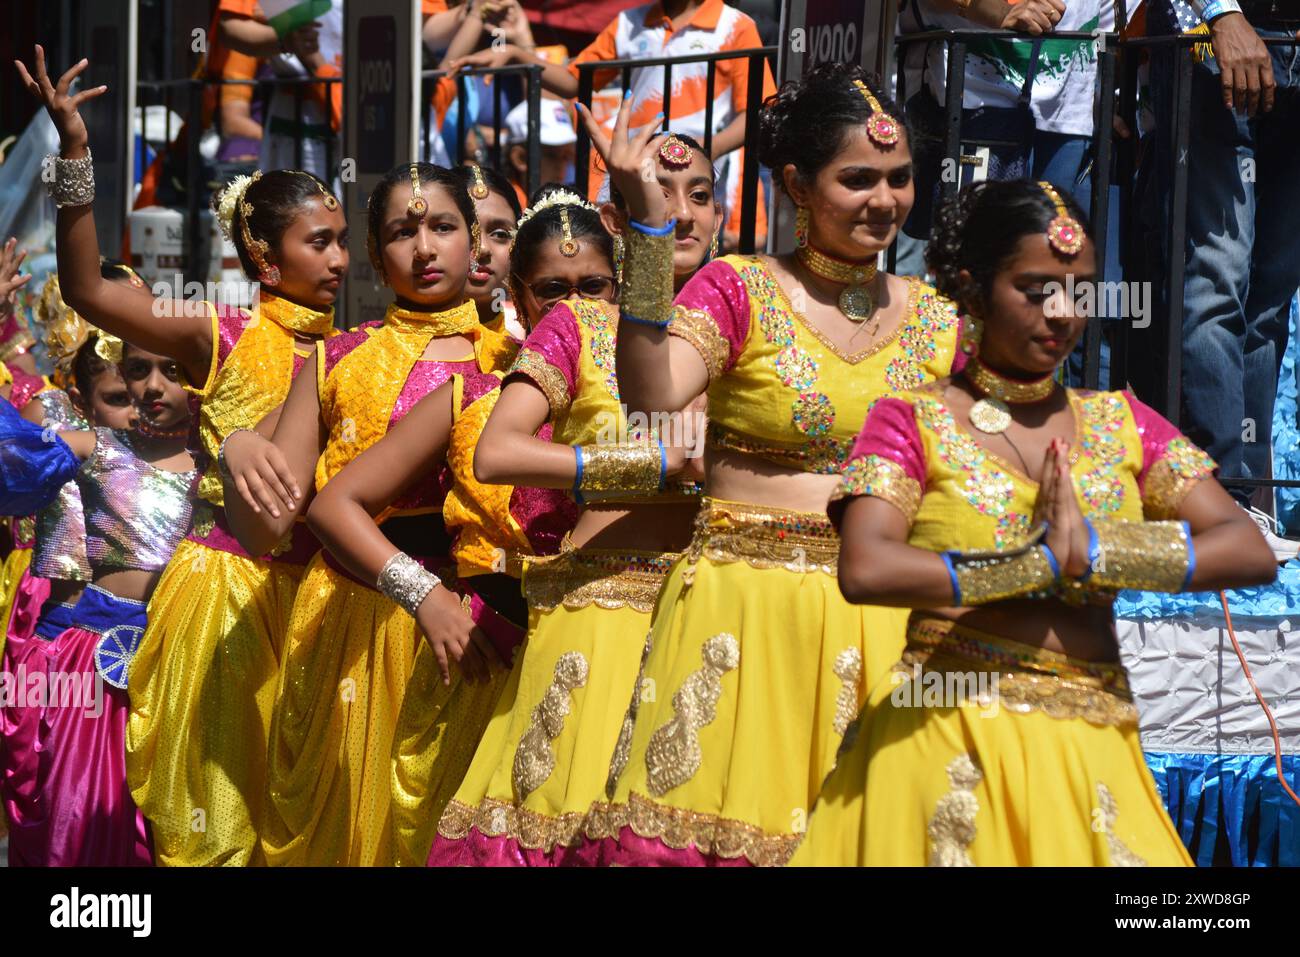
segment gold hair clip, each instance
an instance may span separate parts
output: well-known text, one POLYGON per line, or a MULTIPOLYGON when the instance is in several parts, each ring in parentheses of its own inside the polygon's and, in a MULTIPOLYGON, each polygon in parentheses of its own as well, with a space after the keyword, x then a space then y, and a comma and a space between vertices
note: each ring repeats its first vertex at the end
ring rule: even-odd
POLYGON ((559 250, 564 257, 572 258, 579 253, 579 244, 572 238, 568 207, 561 207, 562 239, 559 245, 559 250))
POLYGON ((294 171, 306 177, 307 177, 322 195, 322 203, 327 210, 333 211, 337 209, 339 204, 335 196, 315 177, 304 171, 294 171))
POLYGON ((896 119, 885 112, 877 99, 862 80, 854 80, 854 84, 867 102, 872 112, 867 121, 866 127, 869 138, 878 145, 889 146, 898 143, 901 134, 899 125, 896 119))
POLYGON ((665 167, 675 170, 683 169, 689 166, 693 159, 693 149, 675 134, 670 133, 658 151, 660 160, 665 167))
POLYGON ((468 164, 473 177, 473 183, 469 190, 470 196, 477 201, 481 201, 487 199, 489 195, 489 189, 484 179, 480 166, 475 163, 468 164))
POLYGON ((261 178, 261 170, 254 173, 248 183, 244 185, 239 199, 240 223, 242 237, 245 247, 259 270, 259 274, 269 273, 269 268, 265 258, 270 246, 265 240, 253 238, 250 228, 249 223, 254 211, 252 204, 245 198, 249 187, 261 178))
POLYGON ((426 214, 429 205, 421 193, 418 167, 413 162, 410 166, 410 172, 412 188, 412 198, 408 203, 407 210, 408 214, 421 218, 426 214))
POLYGON ((1085 234, 1082 225, 1071 216, 1058 192, 1049 182, 1041 181, 1037 184, 1042 188, 1055 207, 1056 215, 1049 224, 1046 232, 1049 243, 1056 250, 1066 256, 1078 255, 1083 246, 1085 234))

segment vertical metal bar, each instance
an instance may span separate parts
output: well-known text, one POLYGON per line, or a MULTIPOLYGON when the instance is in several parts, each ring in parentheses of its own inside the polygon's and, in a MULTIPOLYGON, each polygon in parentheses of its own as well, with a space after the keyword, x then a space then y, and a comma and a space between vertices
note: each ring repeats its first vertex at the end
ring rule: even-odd
POLYGON ((541 184, 541 151, 540 132, 541 66, 534 66, 529 71, 528 100, 528 195, 530 199, 541 184))
POLYGON ((945 157, 953 175, 947 175, 947 168, 941 176, 943 198, 947 199, 956 195, 960 185, 960 156, 962 112, 964 97, 964 77, 967 46, 963 40, 950 43, 945 93, 946 102, 945 157))
POLYGON ((705 153, 712 157, 713 121, 717 61, 712 59, 707 63, 706 76, 706 95, 703 145, 705 153))
POLYGON ((1169 311, 1166 345, 1168 365, 1163 413, 1176 427, 1180 422, 1181 402, 1182 329, 1184 307, 1185 249, 1188 178, 1188 153, 1193 60, 1189 46, 1179 44, 1176 51, 1176 69, 1174 91, 1174 156, 1168 281, 1169 311))
POLYGON ((493 85, 493 137, 492 164, 499 171, 502 167, 501 125, 502 87, 499 74, 495 79, 493 85))
POLYGON ((188 83, 186 191, 187 219, 186 224, 186 268, 187 282, 205 283, 207 276, 207 263, 199 260, 202 233, 200 215, 200 194, 203 182, 200 144, 202 125, 202 83, 191 79, 188 83))
MULTIPOLYGON (((589 195, 589 181, 591 149, 591 142, 584 123, 580 121, 577 125, 577 134, 575 164, 576 187, 579 195, 585 198, 589 195)), ((594 76, 591 64, 579 64, 578 102, 582 104, 590 111, 592 103, 594 76)), ((531 85, 534 79, 529 75, 529 90, 531 103, 531 85)))
POLYGON ((665 130, 670 128, 671 109, 672 97, 672 62, 666 62, 663 67, 664 74, 663 79, 663 111, 664 115, 663 126, 665 130))
POLYGON ((433 91, 437 80, 430 77, 422 77, 421 91, 422 101, 422 108, 425 120, 421 146, 421 154, 424 161, 432 163, 433 157, 433 138, 440 136, 440 131, 436 127, 436 116, 433 103, 433 91))
MULTIPOLYGON (((1098 84, 1095 97, 1094 148, 1090 210, 1095 248, 1099 261, 1098 279, 1105 280, 1109 218, 1109 196, 1113 137, 1114 93, 1116 73, 1116 55, 1114 50, 1108 47, 1098 53, 1098 84)), ((1095 309, 1088 321, 1085 335, 1084 382, 1086 388, 1095 389, 1099 387, 1101 358, 1102 318, 1099 314, 1101 297, 1094 297, 1095 309)))
POLYGON ((748 96, 744 142, 744 162, 742 168, 741 208, 739 250, 743 254, 752 254, 756 247, 756 223, 759 177, 758 144, 760 106, 762 97, 764 57, 752 55, 749 59, 748 80, 748 96))
POLYGON ((163 88, 163 96, 165 111, 165 150, 170 153, 170 145, 172 141, 171 122, 172 112, 171 107, 172 103, 171 86, 166 84, 163 88))
POLYGON ((625 93, 631 86, 631 66, 624 66, 621 73, 622 81, 622 89, 625 93))
MULTIPOLYGON (((1117 144, 1117 176, 1120 186, 1119 224, 1120 258, 1123 281, 1138 279, 1145 281, 1150 278, 1145 272, 1138 277, 1133 248, 1136 231, 1131 228, 1134 206, 1133 198, 1135 155, 1136 103, 1138 56, 1125 54, 1122 61, 1123 71, 1120 112, 1131 133, 1130 138, 1117 144)), ((1111 344, 1110 379, 1108 388, 1127 388, 1129 383, 1128 362, 1132 322, 1123 322, 1114 327, 1111 344)))
MULTIPOLYGON (((894 42, 899 51, 897 57, 898 67, 896 71, 895 101, 906 118, 907 111, 906 106, 904 59, 907 53, 907 46, 902 43, 901 38, 894 42)), ((900 223, 900 230, 895 240, 886 251, 886 271, 890 273, 897 272, 898 244, 902 234, 900 223)), ((915 161, 917 147, 916 143, 908 143, 915 161)))
POLYGON ((304 162, 303 98, 303 84, 299 82, 293 82, 293 91, 295 125, 294 142, 294 168, 302 170, 304 162))
POLYGON ((465 147, 468 129, 468 123, 467 108, 468 104, 467 89, 467 79, 464 73, 458 73, 456 81, 457 85, 457 132, 456 161, 458 165, 465 162, 465 147))

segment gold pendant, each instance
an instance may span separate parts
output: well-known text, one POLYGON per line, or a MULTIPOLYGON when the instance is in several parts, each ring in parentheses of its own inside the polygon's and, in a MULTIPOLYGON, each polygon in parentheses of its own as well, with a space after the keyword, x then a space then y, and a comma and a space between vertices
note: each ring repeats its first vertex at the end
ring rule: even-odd
POLYGON ((1012 420, 1009 410, 1006 404, 996 399, 986 397, 977 401, 970 409, 969 418, 972 425, 981 432, 988 434, 999 434, 1007 430, 1012 420))
POLYGON ((859 323, 863 322, 870 317, 875 307, 874 300, 867 286, 854 284, 847 286, 840 294, 838 300, 838 307, 847 317, 859 323))

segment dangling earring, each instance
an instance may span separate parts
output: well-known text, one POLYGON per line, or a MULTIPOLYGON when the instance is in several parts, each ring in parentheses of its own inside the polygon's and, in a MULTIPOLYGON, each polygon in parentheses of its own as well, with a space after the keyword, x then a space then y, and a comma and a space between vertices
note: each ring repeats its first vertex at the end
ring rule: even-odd
POLYGON ((277 286, 281 283, 281 276, 279 268, 274 264, 263 269, 260 275, 260 280, 264 285, 277 286))
POLYGON ((707 259, 712 260, 717 258, 719 249, 719 234, 716 230, 713 235, 707 259))
POLYGON ((963 353, 969 357, 973 357, 978 354, 978 349, 982 336, 982 321, 968 314, 964 323, 960 346, 963 353))
POLYGON ((809 220, 810 216, 808 208, 800 206, 797 209, 795 229, 795 237, 796 245, 801 248, 806 247, 808 243, 808 238, 809 220))
POLYGON ((624 242, 621 236, 617 235, 613 237, 613 256, 616 281, 621 284, 623 275, 624 255, 624 242))

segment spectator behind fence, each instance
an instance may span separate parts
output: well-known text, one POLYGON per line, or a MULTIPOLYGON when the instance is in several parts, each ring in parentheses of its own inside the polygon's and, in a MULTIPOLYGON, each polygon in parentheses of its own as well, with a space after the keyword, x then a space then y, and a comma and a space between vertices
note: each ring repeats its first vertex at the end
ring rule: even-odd
MULTIPOLYGON (((979 40, 967 42, 962 125, 963 153, 974 155, 982 147, 988 149, 987 162, 968 175, 963 164, 963 178, 1048 180, 1069 190, 1084 209, 1090 208, 1091 156, 1097 61, 1096 41, 1052 39, 1048 32, 1114 30, 1119 0, 983 0, 903 0, 898 31, 904 35, 933 30, 1011 30, 1028 34, 1024 40, 979 40)), ((900 55, 903 64, 907 115, 917 133, 917 202, 899 240, 897 270, 899 274, 924 275, 923 247, 930 235, 933 211, 942 183, 947 49, 943 42, 908 44, 900 55)), ((1139 5, 1139 0, 1123 0, 1129 13, 1139 5)))
MULTIPOLYGON (((1300 282, 1300 236, 1294 225, 1300 205, 1300 179, 1295 170, 1300 113, 1300 58, 1294 38, 1300 23, 1300 3, 1220 2, 1153 0, 1146 16, 1150 35, 1203 32, 1210 42, 1194 48, 1187 154, 1186 231, 1183 248, 1167 251, 1184 257, 1181 385, 1185 432, 1219 463, 1222 476, 1262 479, 1272 478, 1271 428, 1278 375, 1288 336, 1289 304, 1300 282), (1293 43, 1265 46, 1262 37, 1292 37, 1293 43)), ((1154 47, 1151 57, 1150 84, 1157 124, 1155 170, 1160 209, 1153 239, 1162 252, 1170 240, 1168 214, 1174 157, 1169 153, 1174 116, 1174 53, 1169 47, 1154 47)), ((1280 559, 1296 556, 1299 544, 1277 538, 1257 508, 1255 514, 1280 559)), ((1272 515, 1272 490, 1261 488, 1253 503, 1272 515)), ((1243 508, 1252 504, 1248 488, 1228 486, 1243 508)))
MULTIPOLYGON (((541 155, 539 182, 573 183, 574 168, 576 136, 567 105, 564 101, 544 95, 540 101, 539 132, 541 155)), ((506 146, 505 159, 506 170, 522 206, 528 206, 528 102, 523 102, 514 107, 507 116, 502 131, 506 146)))
MULTIPOLYGON (((757 48, 762 45, 753 19, 719 0, 659 0, 623 11, 566 68, 543 62, 542 85, 562 97, 574 98, 578 91, 579 64, 612 60, 688 56, 757 48)), ((730 247, 738 240, 744 139, 748 96, 748 57, 718 61, 715 76, 712 155, 715 160, 739 150, 737 163, 722 160, 717 166, 727 218, 725 232, 730 247)), ((708 63, 698 62, 673 67, 669 125, 675 130, 704 142, 708 63)), ((665 102, 662 67, 633 70, 630 87, 634 100, 630 124, 632 135, 648 126, 661 124, 665 102)), ((478 66, 500 66, 510 62, 538 63, 538 57, 507 44, 504 48, 484 51, 460 62, 478 66)), ((604 173, 593 150, 590 198, 601 195, 604 173)), ((619 79, 619 69, 597 70, 593 79, 596 90, 619 79)), ((767 233, 765 206, 760 188, 756 233, 760 238, 767 233)), ((775 85, 769 68, 764 64, 762 99, 775 93, 775 85)), ((596 118, 612 129, 613 116, 601 117, 596 118)))

